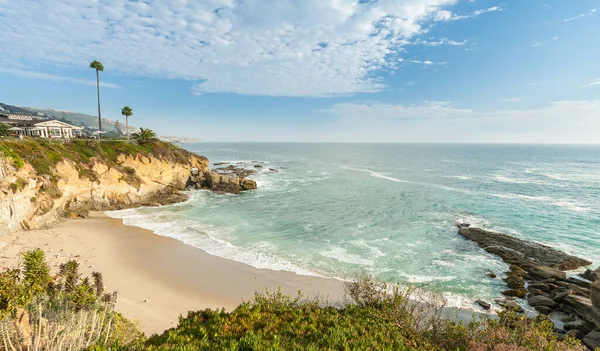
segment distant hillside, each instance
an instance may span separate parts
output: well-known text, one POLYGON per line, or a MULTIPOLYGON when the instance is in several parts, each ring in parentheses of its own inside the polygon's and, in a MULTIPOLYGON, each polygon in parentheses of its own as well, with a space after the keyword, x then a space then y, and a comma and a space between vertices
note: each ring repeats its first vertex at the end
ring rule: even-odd
MULTIPOLYGON (((37 115, 42 115, 46 117, 59 119, 60 120, 64 120, 77 126, 82 126, 97 130, 98 126, 98 121, 97 116, 94 116, 81 113, 51 109, 37 108, 25 107, 9 105, 0 102, 0 112, 7 112, 28 114, 37 115)), ((110 120, 103 118, 103 130, 107 131, 115 131, 115 121, 110 120)), ((124 121, 122 121, 120 125, 124 125, 124 121)))

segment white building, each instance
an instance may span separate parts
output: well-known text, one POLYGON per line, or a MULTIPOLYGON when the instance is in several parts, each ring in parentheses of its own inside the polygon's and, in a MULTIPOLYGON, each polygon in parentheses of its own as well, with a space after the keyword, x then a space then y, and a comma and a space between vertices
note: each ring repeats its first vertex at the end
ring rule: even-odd
POLYGON ((53 119, 47 119, 42 117, 29 115, 17 114, 0 114, 0 122, 10 126, 15 134, 34 137, 67 139, 65 138, 73 138, 81 135, 82 128, 74 126, 70 124, 53 119))

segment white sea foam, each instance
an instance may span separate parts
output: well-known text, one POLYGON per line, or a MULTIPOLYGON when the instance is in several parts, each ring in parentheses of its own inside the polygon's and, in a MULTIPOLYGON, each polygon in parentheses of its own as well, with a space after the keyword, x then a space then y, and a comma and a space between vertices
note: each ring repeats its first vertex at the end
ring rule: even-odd
POLYGON ((142 214, 135 210, 128 210, 107 212, 108 216, 122 219, 124 224, 148 229, 159 235, 170 237, 178 240, 186 244, 200 249, 210 254, 249 265, 259 269, 265 269, 294 272, 301 275, 322 276, 321 274, 299 266, 275 254, 279 249, 268 242, 260 242, 248 247, 239 247, 220 237, 225 237, 232 229, 222 228, 216 229, 209 226, 201 226, 196 222, 181 220, 176 223, 172 221, 161 222, 156 220, 155 216, 142 214))
POLYGON ((421 283, 442 282, 446 282, 454 280, 457 277, 453 276, 434 276, 420 275, 416 275, 404 273, 400 273, 400 275, 408 280, 408 282, 413 283, 421 283))
POLYGON ((372 255, 376 257, 382 257, 387 255, 378 248, 369 244, 366 240, 358 240, 356 241, 352 241, 351 243, 356 246, 369 250, 372 255))
POLYGON ((361 169, 346 167, 342 167, 345 169, 353 170, 358 171, 365 172, 369 173, 372 177, 380 178, 396 182, 403 183, 412 183, 412 182, 388 176, 384 174, 370 170, 366 169, 361 169))
POLYGON ((452 262, 444 260, 433 260, 432 263, 439 266, 450 267, 456 266, 454 262, 452 262))
POLYGON ((451 175, 453 176, 441 176, 445 178, 450 178, 462 180, 471 180, 474 178, 470 176, 455 175, 451 175))
POLYGON ((374 266, 374 260, 364 258, 358 255, 350 253, 344 248, 334 246, 328 251, 320 252, 319 255, 326 257, 331 258, 337 261, 350 264, 369 266, 374 266))
POLYGON ((548 184, 546 183, 530 179, 512 178, 500 175, 497 175, 493 178, 498 182, 516 184, 548 184))
POLYGON ((501 194, 493 193, 488 195, 490 196, 507 199, 512 199, 532 201, 543 202, 577 212, 590 212, 594 210, 592 208, 573 200, 567 199, 557 199, 547 196, 540 196, 519 194, 507 193, 501 194))

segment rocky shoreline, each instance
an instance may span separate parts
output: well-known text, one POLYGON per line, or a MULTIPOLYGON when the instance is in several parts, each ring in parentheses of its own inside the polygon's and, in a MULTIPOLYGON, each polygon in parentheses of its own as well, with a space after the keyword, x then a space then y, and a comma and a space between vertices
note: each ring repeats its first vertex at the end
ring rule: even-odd
MULTIPOLYGON (((523 240, 500 233, 472 227, 468 224, 457 224, 459 234, 476 243, 487 252, 497 255, 510 266, 509 271, 505 272, 503 280, 507 285, 508 289, 502 292, 507 298, 495 302, 500 305, 516 309, 519 313, 524 310, 516 303, 525 301, 540 313, 547 315, 555 322, 554 331, 559 337, 569 335, 581 339, 585 345, 592 349, 600 347, 600 267, 594 271, 588 269, 584 274, 567 277, 566 271, 592 265, 590 261, 574 256, 544 245, 523 240)), ((489 309, 491 304, 478 299, 477 303, 484 308, 489 309)), ((485 272, 491 278, 496 278, 496 272, 485 272)))

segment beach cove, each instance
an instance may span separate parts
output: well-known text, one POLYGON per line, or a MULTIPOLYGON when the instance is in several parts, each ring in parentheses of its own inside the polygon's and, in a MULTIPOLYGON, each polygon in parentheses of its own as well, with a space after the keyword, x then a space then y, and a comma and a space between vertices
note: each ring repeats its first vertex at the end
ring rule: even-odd
POLYGON ((284 293, 294 295, 301 290, 306 297, 317 297, 331 301, 342 301, 344 297, 344 285, 341 281, 280 271, 263 270, 233 261, 214 256, 170 238, 159 236, 147 230, 122 224, 121 220, 110 218, 100 212, 92 212, 88 219, 65 220, 49 228, 8 234, 0 239, 0 266, 8 268, 16 265, 20 258, 19 254, 34 248, 42 248, 46 253, 51 267, 56 268, 58 264, 74 259, 80 262, 82 275, 89 275, 93 271, 99 271, 103 273, 107 291, 118 291, 116 310, 139 325, 140 330, 147 334, 160 333, 169 328, 176 327, 179 315, 206 308, 231 310, 243 302, 249 301, 257 291, 276 291, 279 286, 284 293))

